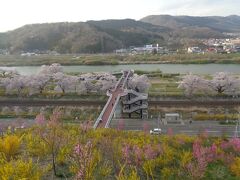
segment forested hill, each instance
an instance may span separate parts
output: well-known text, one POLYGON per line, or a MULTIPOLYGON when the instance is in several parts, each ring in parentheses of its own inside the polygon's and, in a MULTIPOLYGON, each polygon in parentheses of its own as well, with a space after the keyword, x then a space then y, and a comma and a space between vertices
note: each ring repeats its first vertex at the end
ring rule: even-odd
POLYGON ((0 48, 6 47, 11 49, 12 52, 31 51, 36 49, 41 50, 55 50, 61 53, 88 53, 109 52, 113 52, 113 50, 120 48, 125 48, 131 46, 140 46, 149 43, 163 43, 168 38, 169 28, 166 28, 149 24, 142 22, 129 19, 124 20, 93 21, 74 23, 62 23, 40 24, 27 25, 15 30, 5 33, 0 34, 0 48))
POLYGON ((180 29, 184 28, 185 29, 190 27, 193 28, 193 27, 198 28, 206 28, 219 32, 240 32, 240 16, 234 15, 224 17, 222 16, 207 16, 203 17, 195 16, 180 16, 160 15, 151 15, 141 19, 140 21, 153 24, 162 26, 174 29, 180 29))
POLYGON ((218 38, 225 37, 222 32, 237 32, 240 27, 240 16, 216 17, 218 16, 210 17, 173 16, 162 16, 149 16, 138 21, 130 19, 115 20, 92 21, 72 23, 50 23, 26 25, 20 28, 4 33, 0 33, 0 49, 8 48, 13 53, 17 53, 23 51, 46 50, 54 50, 60 53, 90 53, 113 52, 113 50, 121 48, 126 48, 130 46, 141 46, 146 44, 155 43, 162 45, 178 44, 182 39, 203 38, 218 38))

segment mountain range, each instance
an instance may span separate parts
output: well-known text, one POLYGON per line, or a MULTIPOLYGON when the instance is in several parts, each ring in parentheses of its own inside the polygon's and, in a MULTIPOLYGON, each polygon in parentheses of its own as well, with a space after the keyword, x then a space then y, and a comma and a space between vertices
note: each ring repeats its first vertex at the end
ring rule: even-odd
POLYGON ((111 52, 116 49, 122 48, 126 48, 130 46, 141 46, 145 44, 157 43, 162 46, 180 46, 186 41, 190 39, 217 38, 222 38, 227 36, 223 33, 235 33, 240 32, 240 16, 233 15, 225 17, 217 16, 208 16, 202 17, 184 16, 156 15, 152 15, 143 18, 138 21, 131 19, 92 21, 71 23, 71 22, 36 24, 26 25, 15 30, 4 33, 0 33, 0 49, 8 48, 13 53, 18 53, 22 51, 32 51, 36 50, 45 51, 47 50, 56 51, 60 53, 92 53, 111 52))

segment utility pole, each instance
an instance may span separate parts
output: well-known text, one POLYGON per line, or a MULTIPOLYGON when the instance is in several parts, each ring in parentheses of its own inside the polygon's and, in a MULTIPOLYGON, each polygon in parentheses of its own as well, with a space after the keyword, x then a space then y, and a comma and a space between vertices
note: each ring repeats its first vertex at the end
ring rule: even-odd
POLYGON ((160 127, 160 122, 161 114, 159 112, 158 119, 158 130, 160 127))
POLYGON ((235 129, 234 137, 237 138, 239 137, 240 125, 240 114, 238 114, 238 118, 235 129))

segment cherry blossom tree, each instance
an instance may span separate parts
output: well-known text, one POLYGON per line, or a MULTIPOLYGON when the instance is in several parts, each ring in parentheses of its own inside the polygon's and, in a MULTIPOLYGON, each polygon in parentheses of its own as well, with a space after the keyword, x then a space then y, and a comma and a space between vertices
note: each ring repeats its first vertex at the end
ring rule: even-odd
POLYGON ((6 93, 10 93, 16 91, 19 96, 22 92, 24 88, 26 88, 29 81, 29 77, 27 76, 17 75, 19 76, 15 76, 12 78, 6 78, 2 79, 1 84, 5 87, 6 91, 6 93))
POLYGON ((35 94, 33 93, 38 93, 42 94, 42 93, 50 79, 51 78, 47 75, 42 74, 39 74, 31 76, 29 78, 28 86, 30 95, 35 94))
POLYGON ((232 94, 230 95, 238 94, 240 89, 240 81, 236 78, 233 76, 232 76, 225 72, 219 72, 214 75, 212 80, 209 81, 209 85, 213 90, 219 94, 232 94))
POLYGON ((98 85, 96 80, 85 79, 87 80, 85 80, 85 85, 88 93, 89 92, 97 92, 98 86, 100 85, 98 85))
POLYGON ((209 91, 208 81, 197 75, 194 75, 190 73, 190 74, 187 75, 183 77, 182 81, 179 84, 178 88, 179 88, 183 89, 185 93, 187 96, 191 96, 195 93, 200 91, 204 91, 205 92, 209 91))
POLYGON ((101 80, 100 82, 101 84, 100 90, 101 92, 105 92, 109 89, 114 88, 116 84, 116 81, 101 80))
POLYGON ((54 75, 55 82, 56 80, 56 85, 55 90, 58 91, 62 91, 60 92, 65 93, 67 91, 71 92, 75 92, 76 90, 77 85, 78 81, 78 78, 76 76, 72 76, 66 75, 60 72, 59 72, 54 75))
POLYGON ((81 81, 81 82, 77 84, 76 89, 76 93, 79 94, 83 94, 87 93, 87 90, 85 81, 81 81))
POLYGON ((55 109, 49 119, 47 124, 45 125, 44 126, 45 117, 41 115, 35 120, 43 126, 38 126, 38 128, 36 130, 37 135, 41 138, 49 149, 51 154, 52 165, 54 174, 55 176, 59 175, 57 173, 57 158, 58 154, 65 143, 65 138, 63 130, 64 128, 62 123, 60 122, 62 114, 61 113, 59 110, 60 109, 55 109))
POLYGON ((135 90, 139 92, 145 92, 149 89, 150 85, 151 85, 149 80, 147 76, 145 75, 140 75, 140 76, 136 74, 135 73, 131 79, 129 79, 128 83, 128 87, 131 89, 135 90))
POLYGON ((63 72, 63 68, 60 64, 56 63, 51 64, 53 65, 45 65, 41 66, 40 71, 37 73, 40 74, 51 75, 55 74, 59 72, 63 72))

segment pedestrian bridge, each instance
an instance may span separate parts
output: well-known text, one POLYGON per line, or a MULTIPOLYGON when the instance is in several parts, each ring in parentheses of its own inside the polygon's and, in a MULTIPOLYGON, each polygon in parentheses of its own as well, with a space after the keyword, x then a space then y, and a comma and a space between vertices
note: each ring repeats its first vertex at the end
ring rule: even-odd
POLYGON ((133 75, 133 71, 129 70, 127 71, 122 71, 122 75, 118 82, 113 90, 109 90, 106 94, 110 97, 109 98, 102 111, 96 121, 93 127, 94 129, 99 128, 108 128, 111 120, 115 111, 116 107, 119 102, 121 96, 124 92, 124 89, 127 83, 128 78, 132 76, 133 75))

